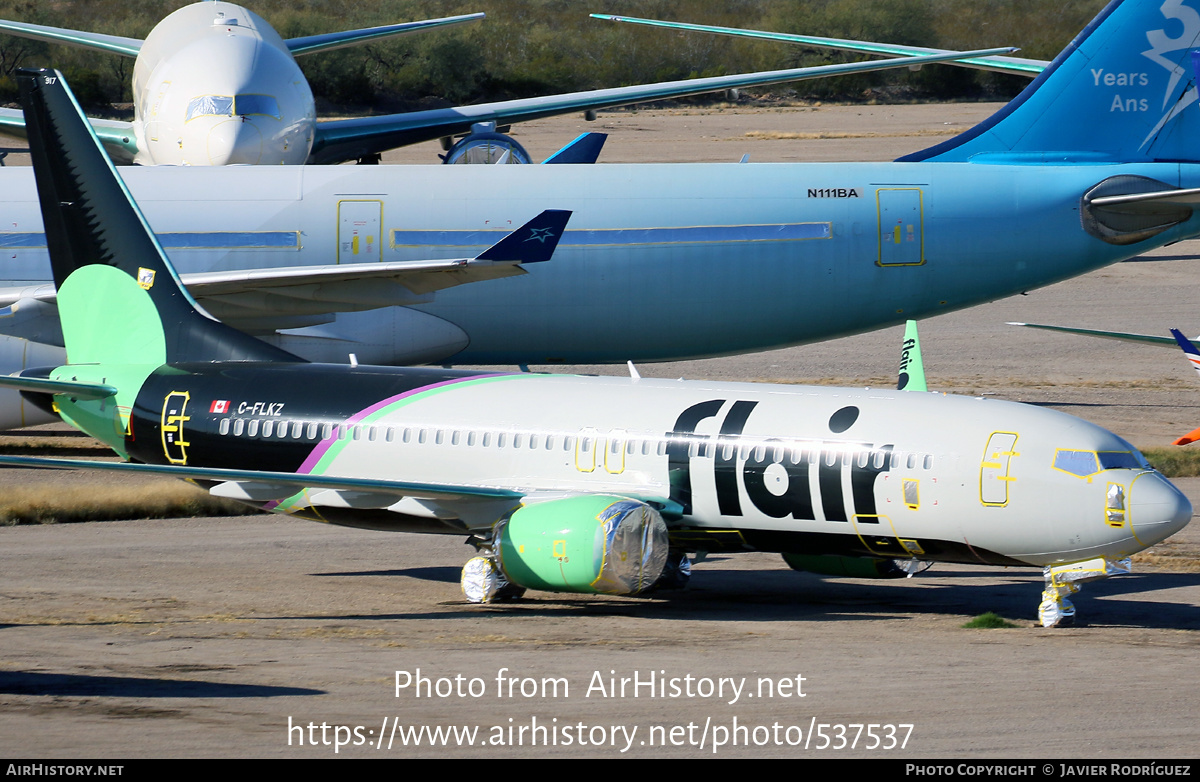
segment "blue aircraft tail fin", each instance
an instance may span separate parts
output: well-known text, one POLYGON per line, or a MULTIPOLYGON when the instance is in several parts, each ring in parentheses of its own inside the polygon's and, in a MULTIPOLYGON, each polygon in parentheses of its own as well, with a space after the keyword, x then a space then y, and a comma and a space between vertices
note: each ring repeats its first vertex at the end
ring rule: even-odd
POLYGON ((216 321, 203 312, 183 287, 158 242, 111 163, 59 72, 47 69, 21 69, 17 75, 53 274, 58 288, 58 301, 68 359, 75 364, 154 364, 222 360, 301 361, 296 357, 216 321))
POLYGON ((1200 46, 1200 0, 1114 0, 1093 20, 1027 89, 990 119, 954 139, 899 159, 903 161, 992 162, 1200 162, 1200 114, 1194 53, 1200 46))
POLYGON ((542 164, 595 164, 607 138, 607 134, 598 132, 589 132, 581 134, 575 139, 546 159, 542 164))

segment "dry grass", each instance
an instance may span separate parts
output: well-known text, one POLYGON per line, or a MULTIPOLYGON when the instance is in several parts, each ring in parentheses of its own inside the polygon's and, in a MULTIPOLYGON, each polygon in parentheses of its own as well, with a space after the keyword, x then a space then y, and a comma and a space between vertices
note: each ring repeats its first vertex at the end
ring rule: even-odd
POLYGON ((83 486, 65 487, 43 486, 8 488, 0 500, 0 525, 39 524, 155 518, 175 518, 244 515, 256 513, 252 508, 232 501, 213 497, 200 488, 182 483, 144 486, 133 489, 119 486, 83 486))
POLYGON ((1151 464, 1165 476, 1174 478, 1193 477, 1200 477, 1200 451, 1186 449, 1178 447, 1154 447, 1141 449, 1142 453, 1151 464))

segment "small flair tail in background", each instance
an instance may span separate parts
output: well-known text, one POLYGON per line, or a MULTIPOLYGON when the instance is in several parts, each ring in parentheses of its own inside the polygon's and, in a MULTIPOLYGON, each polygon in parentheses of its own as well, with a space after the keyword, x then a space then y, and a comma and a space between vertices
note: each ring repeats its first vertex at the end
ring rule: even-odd
MULTIPOLYGON (((1200 350, 1177 329, 1171 329, 1171 333, 1182 349, 1194 369, 1200 375, 1200 350)), ((1174 444, 1182 446, 1200 440, 1200 427, 1174 440, 1174 444)))
POLYGON ((927 391, 926 379, 924 370, 916 321, 907 320, 902 349, 897 386, 898 390, 917 391, 927 391))

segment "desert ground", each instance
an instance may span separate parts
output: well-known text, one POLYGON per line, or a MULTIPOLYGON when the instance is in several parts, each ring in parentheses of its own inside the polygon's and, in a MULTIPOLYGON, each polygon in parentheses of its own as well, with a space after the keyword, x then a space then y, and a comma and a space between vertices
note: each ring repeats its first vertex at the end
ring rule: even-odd
MULTIPOLYGON (((1076 626, 1046 630, 1035 624, 1042 576, 1038 570, 937 566, 913 579, 867 582, 794 573, 775 555, 714 556, 696 566, 688 590, 636 599, 534 594, 516 604, 482 607, 463 602, 457 572, 471 552, 458 538, 371 533, 266 516, 0 527, 0 755, 37 758, 244 757, 779 757, 1163 759, 1196 756, 1197 652, 1200 648, 1200 528, 1195 525, 1137 559, 1134 573, 1083 587, 1076 626), (470 729, 439 746, 402 739, 420 727, 470 729), (963 629, 963 623, 990 610, 1012 622, 1010 629, 963 629)), ((1161 334, 1172 326, 1200 333, 1192 295, 1200 244, 1189 241, 1069 282, 922 322, 922 345, 931 389, 1044 404, 1105 425, 1141 447, 1161 447, 1200 424, 1200 382, 1177 350, 1060 335, 1005 325, 1023 321, 1161 334)), ((536 160, 587 129, 611 133, 602 162, 800 161, 885 160, 930 145, 987 117, 995 104, 688 109, 606 113, 590 124, 574 117, 530 123, 515 130, 536 160)), ((885 386, 895 382, 899 328, 829 342, 737 357, 638 367, 646 376, 827 382, 885 386)), ((117 479, 2 470, 3 488, 110 484, 117 479)), ((70 455, 88 448, 87 441, 55 430, 0 437, 9 446, 40 440, 70 455)), ((391 153, 388 163, 431 163, 436 143, 391 153)), ((1176 481, 1200 508, 1200 478, 1176 481)), ((624 367, 578 367, 588 372, 625 372, 624 367)))

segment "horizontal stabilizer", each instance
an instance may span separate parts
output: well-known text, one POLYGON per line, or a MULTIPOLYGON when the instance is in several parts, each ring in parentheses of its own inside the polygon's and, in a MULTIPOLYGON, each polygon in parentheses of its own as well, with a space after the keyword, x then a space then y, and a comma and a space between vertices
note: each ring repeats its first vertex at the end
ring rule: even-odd
POLYGON ((531 263, 549 260, 562 236, 572 212, 565 210, 546 210, 479 255, 477 259, 495 262, 510 262, 531 263))
POLYGON ((117 394, 118 389, 111 385, 75 381, 53 380, 40 378, 11 376, 0 376, 0 388, 5 388, 38 393, 55 394, 66 394, 81 399, 103 399, 117 394))
POLYGON ((542 164, 595 164, 607 138, 607 133, 589 132, 581 135, 546 159, 542 164))
POLYGON ((107 52, 129 57, 137 57, 144 41, 140 39, 94 33, 77 30, 10 21, 0 19, 0 31, 12 35, 26 38, 107 52))
POLYGON ((480 12, 470 14, 367 28, 288 39, 285 43, 292 54, 297 56, 375 42, 381 39, 426 31, 459 24, 478 21, 484 18, 485 14, 480 12))

